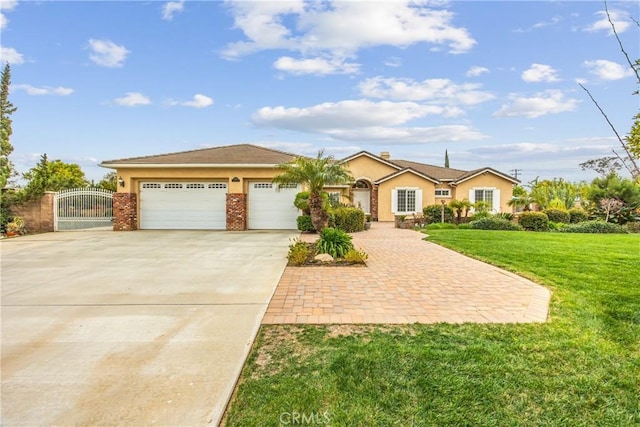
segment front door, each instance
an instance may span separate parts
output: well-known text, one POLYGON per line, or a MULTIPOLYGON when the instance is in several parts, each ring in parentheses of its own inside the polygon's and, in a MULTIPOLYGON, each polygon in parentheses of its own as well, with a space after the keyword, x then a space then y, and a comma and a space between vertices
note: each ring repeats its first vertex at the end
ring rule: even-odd
POLYGON ((354 206, 359 208, 363 210, 366 214, 370 214, 370 189, 353 189, 353 202, 354 206))

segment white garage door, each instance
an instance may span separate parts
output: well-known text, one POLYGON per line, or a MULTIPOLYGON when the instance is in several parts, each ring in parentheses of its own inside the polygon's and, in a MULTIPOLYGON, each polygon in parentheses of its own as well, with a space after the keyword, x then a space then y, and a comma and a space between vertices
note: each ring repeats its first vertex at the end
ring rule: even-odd
POLYGON ((226 202, 227 184, 211 182, 142 182, 140 190, 140 228, 145 229, 226 229, 226 202))
POLYGON ((248 200, 248 229, 297 229, 297 218, 301 213, 293 204, 296 194, 300 191, 297 185, 278 186, 269 182, 251 182, 249 185, 248 200))

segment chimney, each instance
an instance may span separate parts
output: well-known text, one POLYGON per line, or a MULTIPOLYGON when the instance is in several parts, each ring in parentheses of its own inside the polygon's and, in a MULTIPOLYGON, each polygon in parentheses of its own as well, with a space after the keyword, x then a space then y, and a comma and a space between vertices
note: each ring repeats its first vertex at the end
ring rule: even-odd
POLYGON ((380 153, 380 157, 383 159, 388 160, 390 159, 390 153, 387 151, 385 151, 380 153))

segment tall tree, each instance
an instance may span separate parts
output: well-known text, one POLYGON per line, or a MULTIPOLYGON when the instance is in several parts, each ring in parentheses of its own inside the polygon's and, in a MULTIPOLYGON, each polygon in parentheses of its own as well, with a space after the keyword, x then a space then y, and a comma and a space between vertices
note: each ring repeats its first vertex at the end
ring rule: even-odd
POLYGON ((320 150, 316 158, 298 157, 290 162, 277 165, 281 173, 274 178, 273 182, 279 184, 303 184, 309 192, 309 198, 308 202, 312 223, 316 231, 319 233, 328 226, 328 214, 325 207, 326 206, 322 194, 324 187, 330 185, 340 185, 352 182, 353 178, 350 174, 344 163, 336 161, 332 156, 324 156, 323 150, 320 150))
POLYGON ((449 161, 448 150, 445 150, 445 161, 444 166, 445 168, 449 168, 450 166, 449 161))
POLYGON ((46 191, 59 191, 65 189, 84 187, 88 185, 85 175, 78 164, 66 163, 60 160, 49 161, 45 152, 42 156, 38 164, 27 172, 23 174, 23 178, 28 182, 22 191, 23 195, 26 199, 31 199, 39 197, 46 191))
POLYGON ((12 134, 12 123, 11 116, 17 109, 9 100, 9 94, 11 79, 11 73, 10 66, 7 62, 1 74, 0 83, 0 188, 4 188, 9 180, 14 174, 13 165, 8 157, 13 151, 13 147, 10 142, 10 138, 12 134))
POLYGON ((117 191, 117 176, 115 171, 111 171, 104 175, 100 182, 97 185, 98 188, 115 192, 117 191))

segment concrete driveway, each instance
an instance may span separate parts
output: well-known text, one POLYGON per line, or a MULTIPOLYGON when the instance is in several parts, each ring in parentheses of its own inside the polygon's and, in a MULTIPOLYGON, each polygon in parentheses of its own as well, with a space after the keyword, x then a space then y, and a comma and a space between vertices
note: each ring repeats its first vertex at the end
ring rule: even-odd
POLYGON ((51 233, 5 240, 0 244, 2 261, 1 414, 0 425, 164 425, 197 426, 218 423, 272 294, 285 267, 287 247, 298 233, 282 231, 266 232, 144 231, 118 233, 104 232, 51 233))

